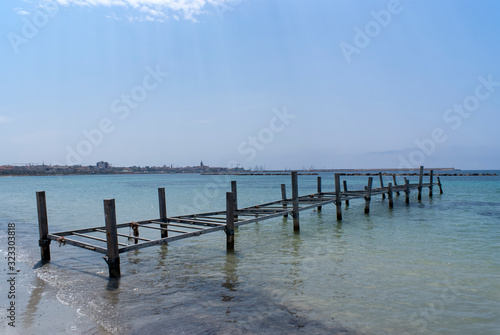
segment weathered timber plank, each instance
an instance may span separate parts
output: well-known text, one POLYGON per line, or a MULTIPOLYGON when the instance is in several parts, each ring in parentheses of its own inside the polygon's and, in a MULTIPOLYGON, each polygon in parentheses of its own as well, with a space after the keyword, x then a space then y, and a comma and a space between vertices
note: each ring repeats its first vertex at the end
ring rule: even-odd
POLYGON ((293 209, 292 213, 293 221, 293 230, 297 232, 300 230, 299 219, 299 212, 298 191, 298 186, 297 171, 292 171, 291 175, 292 183, 292 205, 293 209))
POLYGON ((338 221, 341 221, 342 219, 341 201, 341 197, 340 178, 340 174, 336 173, 338 174, 335 174, 335 196, 336 212, 336 216, 338 221))
POLYGON ((367 190, 365 197, 365 207, 364 212, 365 214, 369 214, 370 208, 371 195, 372 187, 373 177, 369 177, 368 181, 367 190))
MULTIPOLYGON (((204 226, 192 224, 192 225, 183 224, 185 225, 177 224, 175 224, 170 222, 165 225, 167 226, 172 226, 189 229, 206 229, 204 226)), ((162 224, 161 222, 151 221, 152 224, 162 224)))
MULTIPOLYGON (((385 188, 384 187, 382 172, 379 172, 379 176, 381 188, 380 186, 381 189, 387 189, 385 188)), ((382 199, 385 199, 386 195, 385 197, 385 193, 386 192, 382 193, 382 199)))
POLYGON ((78 241, 68 238, 64 237, 62 240, 60 236, 52 234, 48 234, 47 237, 51 240, 62 243, 63 244, 68 244, 79 247, 89 250, 95 251, 103 254, 107 254, 107 249, 105 248, 93 245, 83 242, 78 241))
MULTIPOLYGON (((323 197, 321 196, 322 190, 322 185, 321 178, 319 175, 317 178, 317 189, 318 197, 323 197)), ((322 211, 322 206, 318 206, 317 209, 318 213, 320 211, 322 211)))
POLYGON ((119 252, 121 253, 133 250, 141 249, 155 245, 159 245, 166 244, 178 240, 192 237, 217 231, 223 230, 226 227, 212 227, 207 229, 199 231, 173 236, 162 239, 156 240, 149 242, 140 243, 136 245, 127 246, 127 247, 120 248, 119 252))
POLYGON ((41 257, 42 262, 49 262, 51 258, 50 253, 50 239, 46 238, 49 232, 48 227, 48 219, 47 212, 45 190, 40 192, 36 192, 37 206, 38 217, 39 229, 39 242, 41 257))
POLYGON ((211 221, 200 220, 183 218, 178 218, 172 217, 174 218, 168 218, 168 221, 177 222, 189 222, 215 226, 225 225, 225 224, 213 222, 211 221))
POLYGON ((107 257, 106 261, 108 265, 110 278, 120 278, 121 276, 120 264, 119 251, 119 246, 117 233, 116 212, 115 203, 115 199, 108 199, 104 201, 104 207, 105 217, 106 231, 107 257))
MULTIPOLYGON (((137 236, 138 237, 125 234, 117 233, 118 236, 130 238, 141 240, 148 241, 153 241, 150 239, 148 239, 137 236)), ((97 229, 94 231, 99 232, 106 233, 106 231, 105 230, 97 229)))
MULTIPOLYGON (((286 201, 287 199, 286 190, 286 186, 285 184, 281 184, 281 188, 282 202, 283 210, 287 210, 287 205, 286 201)), ((287 212, 282 216, 284 217, 288 217, 288 212, 287 212)))
POLYGON ((393 208, 394 207, 393 202, 393 194, 392 183, 388 183, 388 192, 389 208, 393 208))
POLYGON ((422 166, 420 166, 419 175, 418 197, 417 198, 418 201, 421 201, 422 195, 422 190, 423 184, 422 186, 423 180, 423 171, 424 167, 422 166))
MULTIPOLYGON (((165 222, 167 221, 167 212, 166 201, 165 188, 158 188, 158 192, 159 206, 160 221, 165 222)), ((168 236, 168 230, 162 230, 161 233, 161 238, 169 237, 168 236)), ((167 227, 163 224, 162 223, 161 227, 165 228, 167 227)))
MULTIPOLYGON (((73 235, 81 237, 95 240, 103 242, 107 242, 107 240, 88 235, 78 233, 74 233, 73 235)), ((125 244, 118 242, 118 245, 126 246, 128 244, 125 244)))
POLYGON ((226 248, 228 252, 234 250, 234 246, 235 242, 234 237, 234 230, 235 226, 234 224, 235 202, 235 194, 231 192, 226 192, 226 222, 227 222, 225 230, 226 236, 226 248))
POLYGON ((161 230, 165 230, 173 232, 175 232, 183 234, 190 233, 190 232, 183 231, 171 229, 169 228, 165 228, 157 227, 146 225, 140 225, 140 227, 148 228, 152 229, 161 230))

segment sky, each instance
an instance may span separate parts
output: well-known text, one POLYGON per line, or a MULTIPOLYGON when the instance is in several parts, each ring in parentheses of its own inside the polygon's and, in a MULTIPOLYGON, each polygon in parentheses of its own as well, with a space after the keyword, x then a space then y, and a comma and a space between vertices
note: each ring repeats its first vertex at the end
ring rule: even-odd
POLYGON ((205 165, 273 169, 310 169, 450 167, 465 169, 500 169, 500 2, 494 0, 414 1, 300 0, 2 0, 0 4, 0 165, 35 163, 66 165, 93 165, 102 160, 116 166, 195 166, 202 160, 205 165))

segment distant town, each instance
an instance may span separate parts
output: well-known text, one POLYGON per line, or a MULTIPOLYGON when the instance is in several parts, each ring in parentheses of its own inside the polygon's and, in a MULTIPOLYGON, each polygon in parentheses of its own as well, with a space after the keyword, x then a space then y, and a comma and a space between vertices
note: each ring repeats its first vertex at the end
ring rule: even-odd
MULTIPOLYGON (((212 175, 226 174, 227 175, 267 175, 290 174, 290 170, 265 170, 261 165, 248 170, 242 167, 213 167, 206 165, 201 161, 199 165, 195 166, 177 167, 164 165, 162 166, 146 166, 116 167, 105 161, 101 161, 93 165, 75 165, 71 166, 38 164, 31 163, 25 164, 12 164, 0 166, 0 176, 29 176, 92 175, 127 174, 167 174, 190 173, 212 175)), ((321 172, 334 172, 341 173, 345 175, 372 175, 372 171, 385 171, 384 176, 388 170, 403 175, 416 175, 416 169, 316 169, 312 168, 306 169, 299 169, 299 174, 306 175, 315 175, 321 172)), ((460 169, 450 168, 434 168, 436 175, 460 176, 475 175, 497 175, 488 173, 481 174, 479 173, 457 173, 460 169)))
POLYGON ((57 175, 86 175, 109 174, 152 174, 175 173, 204 173, 211 174, 238 173, 247 171, 243 168, 239 167, 232 168, 222 167, 212 167, 205 165, 202 161, 199 166, 177 167, 164 165, 160 167, 154 166, 148 166, 142 167, 138 166, 126 167, 117 167, 113 166, 107 162, 101 161, 93 165, 84 166, 82 165, 64 166, 60 165, 32 164, 14 165, 6 165, 0 166, 0 175, 7 176, 28 176, 57 175))

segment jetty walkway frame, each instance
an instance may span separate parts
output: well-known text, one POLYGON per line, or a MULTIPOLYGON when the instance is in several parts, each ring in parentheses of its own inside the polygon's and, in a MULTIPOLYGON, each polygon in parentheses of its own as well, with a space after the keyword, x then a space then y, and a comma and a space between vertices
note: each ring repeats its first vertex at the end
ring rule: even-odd
POLYGON ((41 257, 42 264, 50 261, 50 244, 52 240, 64 244, 68 244, 104 254, 104 258, 108 265, 110 278, 121 278, 119 254, 129 251, 167 243, 183 239, 223 230, 226 234, 226 247, 228 251, 234 250, 234 229, 239 226, 282 216, 286 217, 290 214, 293 219, 293 231, 300 231, 299 218, 300 211, 315 208, 320 211, 324 205, 335 203, 337 220, 342 220, 342 201, 348 206, 350 200, 359 199, 365 199, 364 213, 368 214, 370 210, 370 204, 372 196, 381 195, 384 200, 387 194, 389 202, 389 208, 393 208, 393 192, 399 195, 401 191, 406 194, 405 201, 409 205, 411 190, 418 190, 418 201, 421 201, 423 187, 429 187, 429 197, 433 196, 433 186, 438 185, 441 194, 443 193, 440 178, 437 176, 437 183, 433 183, 433 169, 429 173, 429 183, 423 183, 424 169, 421 165, 419 173, 419 182, 411 184, 405 177, 405 184, 397 185, 396 175, 392 175, 393 182, 384 187, 382 172, 378 173, 381 187, 372 189, 373 177, 369 177, 367 186, 362 190, 348 191, 346 180, 343 180, 343 190, 341 190, 340 177, 346 174, 340 173, 335 174, 335 192, 322 192, 321 177, 317 177, 317 193, 302 196, 298 196, 298 180, 296 171, 291 173, 292 189, 292 198, 287 197, 285 184, 281 184, 282 199, 267 203, 244 208, 238 208, 237 195, 237 181, 231 181, 231 192, 226 192, 226 210, 213 212, 168 217, 166 203, 165 188, 158 188, 160 218, 156 219, 118 224, 116 218, 115 199, 104 200, 105 226, 80 229, 49 234, 46 202, 44 190, 36 193, 37 201, 41 257), (156 230, 160 231, 160 238, 155 240, 140 237, 138 233, 139 228, 156 230), (135 240, 135 244, 131 245, 119 242, 119 238, 135 240), (92 240, 106 243, 107 248, 90 244, 92 240), (97 233, 104 234, 103 238, 90 235, 88 233, 97 233), (129 235, 117 231, 129 228, 129 235), (70 238, 72 235, 88 242, 70 238), (130 234, 131 229, 135 234, 130 234))

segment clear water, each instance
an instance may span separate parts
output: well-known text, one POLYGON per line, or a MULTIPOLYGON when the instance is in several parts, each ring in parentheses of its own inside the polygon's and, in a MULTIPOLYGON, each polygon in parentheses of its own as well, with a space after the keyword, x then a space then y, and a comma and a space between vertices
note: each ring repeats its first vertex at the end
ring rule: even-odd
MULTIPOLYGON (((240 227, 236 232, 236 250, 234 254, 226 254, 224 233, 220 232, 127 253, 121 255, 122 280, 108 281, 107 267, 100 254, 70 246, 51 245, 52 261, 41 268, 37 266, 39 256, 35 191, 46 190, 50 232, 104 225, 103 199, 116 198, 118 222, 158 218, 157 187, 166 187, 168 214, 175 215, 224 209, 226 191, 230 191, 230 179, 238 180, 238 205, 247 206, 278 199, 281 195, 280 184, 286 183, 290 192, 290 176, 121 175, 113 176, 84 176, 0 178, 0 249, 5 255, 7 222, 16 222, 18 276, 17 287, 17 328, 9 328, 2 314, 0 331, 15 334, 59 333, 64 334, 137 334, 147 332, 157 334, 336 334, 500 334, 500 177, 441 177, 445 194, 440 195, 436 187, 431 200, 425 191, 421 204, 412 194, 410 207, 404 205, 404 196, 396 197, 393 211, 378 195, 372 202, 370 215, 363 215, 364 201, 356 200, 343 210, 343 222, 337 222, 333 205, 324 206, 322 212, 310 211, 301 212, 301 232, 293 233, 291 219, 277 218, 240 227)), ((315 193, 316 176, 299 176, 299 194, 315 193)), ((8 302, 5 286, 7 260, 2 258, 2 287, 0 299, 3 311, 8 302)), ((346 177, 350 189, 362 188, 368 177, 346 177)), ((324 173, 323 190, 333 190, 333 174, 324 173)), ((153 236, 155 232, 141 232, 141 236, 153 236)))

